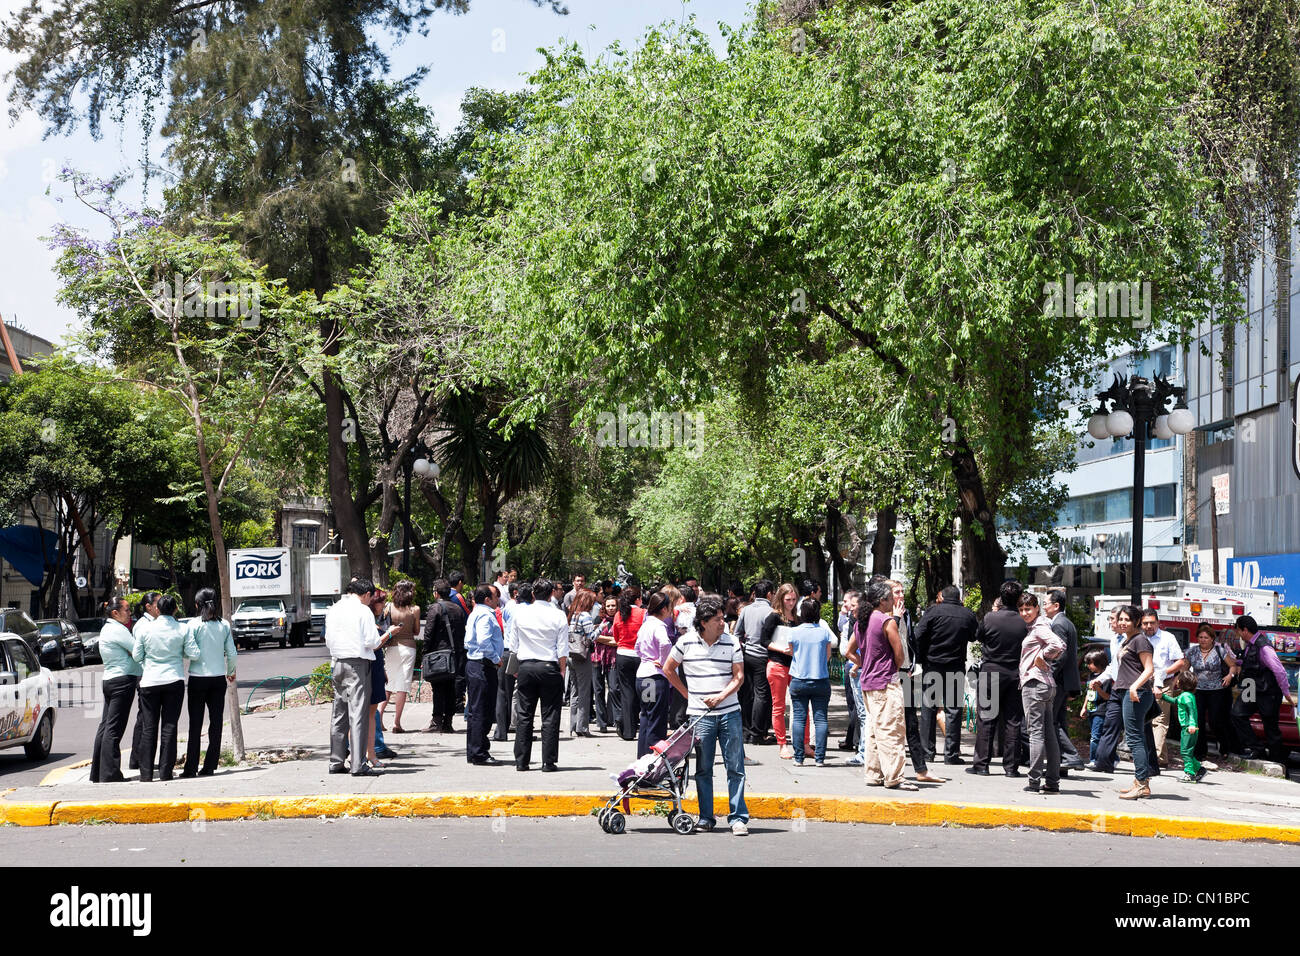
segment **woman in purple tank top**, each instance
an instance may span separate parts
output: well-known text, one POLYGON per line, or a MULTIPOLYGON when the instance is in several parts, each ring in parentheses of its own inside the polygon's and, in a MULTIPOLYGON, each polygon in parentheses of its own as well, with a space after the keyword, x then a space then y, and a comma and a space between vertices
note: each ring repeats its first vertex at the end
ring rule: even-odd
POLYGON ((861 668, 860 682, 866 709, 864 766, 867 785, 906 790, 918 790, 915 785, 904 780, 905 729, 902 687, 896 676, 904 658, 903 647, 896 621, 892 614, 893 600, 892 588, 886 581, 869 584, 860 605, 856 638, 862 653, 850 652, 850 659, 861 668))

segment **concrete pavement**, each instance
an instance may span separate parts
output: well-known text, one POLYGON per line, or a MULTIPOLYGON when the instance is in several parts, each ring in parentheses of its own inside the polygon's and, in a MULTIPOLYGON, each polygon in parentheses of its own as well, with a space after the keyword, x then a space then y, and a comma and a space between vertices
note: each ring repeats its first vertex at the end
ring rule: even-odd
MULTIPOLYGON (((531 816, 585 814, 616 790, 612 776, 635 759, 635 745, 612 734, 573 739, 561 734, 559 773, 540 773, 540 741, 534 741, 533 770, 522 774, 513 768, 513 742, 493 743, 493 753, 504 762, 496 767, 470 766, 464 757, 463 717, 455 718, 459 733, 388 735, 388 742, 399 754, 383 776, 363 778, 327 774, 329 704, 249 714, 242 719, 249 751, 297 752, 306 758, 220 769, 215 777, 154 783, 89 784, 85 767, 57 770, 38 786, 23 786, 6 792, 0 802, 0 819, 25 826, 72 822, 160 822, 207 819, 364 815, 401 816, 531 816)), ((1132 778, 1076 771, 1063 781, 1061 794, 1049 796, 1023 792, 1024 778, 1007 780, 996 766, 989 777, 968 775, 960 765, 932 767, 949 782, 906 793, 865 787, 861 769, 845 765, 846 754, 831 750, 826 768, 795 767, 771 746, 748 747, 747 796, 751 815, 757 819, 892 823, 902 825, 1028 826, 1045 829, 1234 840, 1263 839, 1300 844, 1300 786, 1254 773, 1216 771, 1200 785, 1181 784, 1171 772, 1153 779, 1153 798, 1136 802, 1120 801, 1118 793, 1132 778)), ((426 701, 408 704, 405 726, 425 726, 432 706, 426 701)), ((720 760, 714 771, 719 817, 725 819, 725 775, 720 760)), ((834 729, 844 726, 841 707, 834 729)), ((693 787, 687 805, 695 810, 693 787)))

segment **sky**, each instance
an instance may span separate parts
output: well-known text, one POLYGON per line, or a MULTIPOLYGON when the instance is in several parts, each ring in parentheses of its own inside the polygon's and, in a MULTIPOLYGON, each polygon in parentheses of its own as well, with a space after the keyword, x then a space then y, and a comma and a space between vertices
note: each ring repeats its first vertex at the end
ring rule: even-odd
MULTIPOLYGON (((737 27, 750 16, 750 0, 566 0, 570 15, 561 16, 524 0, 471 0, 470 12, 459 17, 436 13, 429 21, 429 36, 412 35, 397 46, 380 36, 390 55, 392 76, 404 76, 425 65, 430 72, 418 92, 445 131, 457 126, 463 92, 472 87, 513 90, 523 87, 524 77, 545 62, 536 49, 575 40, 593 57, 616 41, 631 49, 650 26, 694 16, 698 27, 713 39, 715 50, 724 51, 718 22, 737 27)), ((135 177, 121 198, 132 205, 140 205, 142 140, 139 125, 129 120, 120 126, 106 122, 100 141, 92 140, 82 123, 70 135, 43 138, 44 124, 29 112, 14 123, 8 118, 8 82, 2 79, 18 61, 6 51, 0 51, 0 88, 5 94, 0 137, 0 314, 6 322, 58 343, 77 320, 72 312, 57 303, 58 281, 54 268, 56 256, 45 240, 59 222, 92 229, 99 238, 108 237, 101 220, 79 206, 67 185, 56 180, 65 164, 100 179, 123 172, 135 177)), ((5 19, 26 0, 0 0, 0 19, 5 19)), ((148 154, 157 163, 163 144, 155 139, 148 154)), ((154 182, 150 198, 157 200, 158 184, 154 182)))

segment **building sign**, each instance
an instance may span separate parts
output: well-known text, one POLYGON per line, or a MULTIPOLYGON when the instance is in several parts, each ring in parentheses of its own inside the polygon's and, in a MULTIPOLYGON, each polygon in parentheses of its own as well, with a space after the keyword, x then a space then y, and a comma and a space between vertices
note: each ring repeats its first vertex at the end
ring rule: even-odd
POLYGON ((1300 553, 1234 558, 1231 562, 1231 586, 1238 587, 1266 589, 1279 592, 1279 606, 1289 603, 1286 596, 1288 581, 1292 582, 1292 591, 1300 598, 1300 553))
MULTIPOLYGON (((1199 583, 1214 583, 1213 566, 1213 549, 1204 549, 1188 549, 1188 557, 1189 579, 1199 583)), ((1219 548, 1219 582, 1225 584, 1231 579, 1231 560, 1233 556, 1233 549, 1229 547, 1219 548)))
POLYGON ((1216 515, 1226 515, 1230 513, 1230 474, 1225 472, 1212 478, 1214 509, 1216 515))
POLYGON ((1104 545, 1098 540, 1098 535, 1078 535, 1062 539, 1061 547, 1062 563, 1070 565, 1092 565, 1098 567, 1103 563, 1103 554, 1105 564, 1124 564, 1130 562, 1132 549, 1131 532, 1116 532, 1108 535, 1104 545))

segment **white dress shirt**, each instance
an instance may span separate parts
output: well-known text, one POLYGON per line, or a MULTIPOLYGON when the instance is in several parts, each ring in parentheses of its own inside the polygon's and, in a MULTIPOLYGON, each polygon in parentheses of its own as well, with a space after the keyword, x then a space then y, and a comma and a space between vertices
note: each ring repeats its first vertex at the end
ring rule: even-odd
POLYGON ((358 595, 349 592, 331 607, 326 615, 324 627, 324 639, 333 659, 360 658, 373 661, 375 657, 374 651, 379 645, 381 639, 377 629, 374 615, 370 608, 362 603, 358 595))
POLYGON ((1165 675, 1166 670, 1176 662, 1183 659, 1183 653, 1174 634, 1160 628, 1151 642, 1153 646, 1154 687, 1158 688, 1164 686, 1166 680, 1165 675))
POLYGON ((513 608, 506 635, 506 649, 515 653, 520 661, 532 660, 557 662, 568 657, 568 622, 563 612, 550 601, 535 601, 530 604, 516 603, 513 608))

